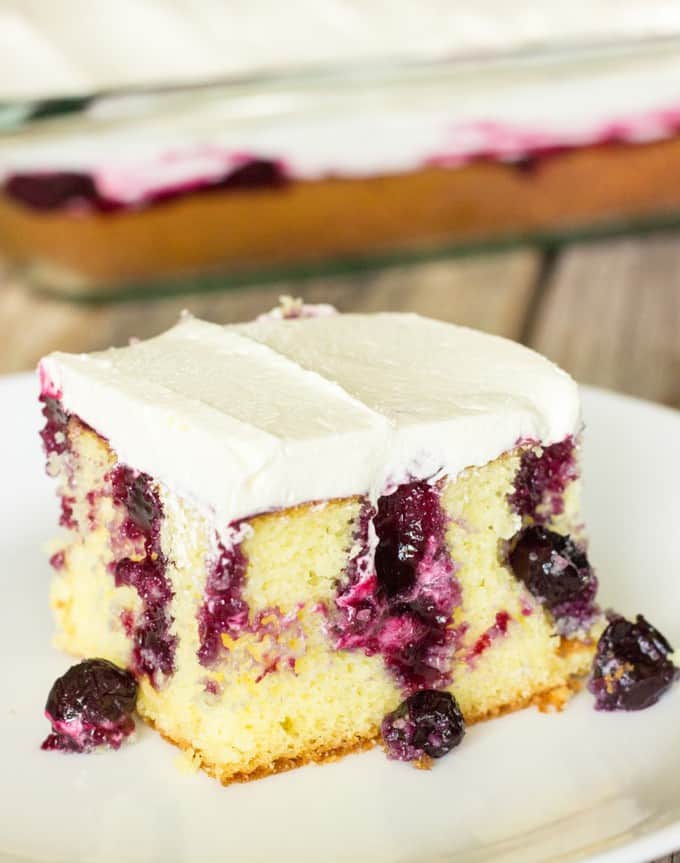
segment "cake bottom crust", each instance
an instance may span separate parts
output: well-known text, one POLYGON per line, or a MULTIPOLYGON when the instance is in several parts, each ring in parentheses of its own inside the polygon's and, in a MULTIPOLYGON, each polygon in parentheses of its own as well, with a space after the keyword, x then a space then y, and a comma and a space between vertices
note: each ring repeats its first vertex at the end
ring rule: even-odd
MULTIPOLYGON (((193 763, 224 786, 252 781, 313 763, 319 765, 338 760, 346 755, 369 750, 380 744, 379 728, 370 736, 356 738, 334 746, 311 749, 294 758, 283 758, 274 760, 268 765, 259 765, 251 771, 238 771, 227 774, 219 765, 209 761, 187 741, 172 735, 159 728, 153 717, 140 714, 145 723, 160 734, 163 739, 190 755, 193 763)), ((571 697, 582 689, 582 678, 577 675, 572 675, 561 683, 484 712, 468 713, 465 718, 467 727, 534 706, 542 712, 559 712, 564 709, 571 697)), ((582 652, 590 661, 596 646, 589 644, 563 640, 562 645, 566 645, 569 653, 582 652)), ((416 763, 416 767, 427 769, 434 763, 430 758, 420 763, 416 763)))

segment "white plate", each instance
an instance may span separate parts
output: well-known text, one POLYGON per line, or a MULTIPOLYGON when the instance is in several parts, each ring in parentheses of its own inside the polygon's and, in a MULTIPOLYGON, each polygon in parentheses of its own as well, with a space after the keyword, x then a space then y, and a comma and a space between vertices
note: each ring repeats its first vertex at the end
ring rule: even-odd
MULTIPOLYGON (((376 750, 321 767, 312 766, 252 783, 223 788, 202 774, 182 774, 177 767, 178 751, 143 727, 137 743, 118 752, 74 757, 38 750, 48 728, 41 712, 49 686, 70 661, 50 648, 52 626, 47 599, 50 570, 40 546, 53 533, 56 513, 53 489, 43 472, 36 432, 38 425, 34 382, 26 375, 1 380, 0 557, 2 689, 0 717, 0 861, 201 861, 296 861, 364 861, 536 863, 546 861, 644 861, 680 847, 680 685, 654 708, 639 714, 598 714, 588 693, 581 693, 561 715, 543 715, 532 709, 471 728, 461 747, 427 774, 387 760, 376 750)), ((608 393, 585 390, 584 399, 588 428, 585 454, 586 506, 603 602, 627 614, 643 611, 673 643, 680 645, 680 488, 680 414, 608 393)))

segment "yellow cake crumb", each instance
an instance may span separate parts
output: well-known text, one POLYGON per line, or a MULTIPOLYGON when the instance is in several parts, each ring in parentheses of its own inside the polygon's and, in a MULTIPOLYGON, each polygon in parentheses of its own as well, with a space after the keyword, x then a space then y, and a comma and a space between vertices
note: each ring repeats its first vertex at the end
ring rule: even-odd
MULTIPOLYGON (((204 598, 208 564, 216 549, 210 522, 190 503, 159 485, 157 491, 164 510, 160 540, 174 597, 170 609, 176 642, 175 671, 158 689, 141 678, 138 703, 139 714, 169 739, 186 749, 179 762, 190 771, 200 766, 224 782, 253 777, 372 745, 378 737, 381 719, 401 702, 404 696, 380 655, 367 656, 362 650, 336 650, 328 633, 327 609, 332 607, 353 545, 362 504, 358 497, 311 504, 252 518, 242 549, 248 562, 243 593, 252 620, 261 615, 259 633, 221 634, 224 651, 217 666, 207 669, 199 663, 198 613, 204 598)), ((520 456, 511 452, 483 467, 470 469, 444 485, 441 501, 449 520, 446 539, 462 592, 462 605, 454 611, 453 625, 468 625, 454 660, 451 689, 469 723, 533 703, 561 709, 573 691, 572 678, 587 672, 594 650, 594 637, 566 642, 556 636, 553 620, 508 570, 501 547, 522 525, 508 503, 520 456), (469 651, 502 610, 509 615, 507 634, 472 662, 469 651)), ((117 518, 105 476, 116 459, 103 440, 74 423, 69 430, 74 455, 76 489, 97 489, 93 529, 88 522, 90 504, 78 490, 73 512, 78 526, 64 546, 64 567, 55 574, 51 599, 58 625, 57 645, 75 654, 106 658, 125 666, 131 662, 131 643, 122 621, 125 614, 140 615, 140 599, 131 587, 116 587, 108 567, 112 559, 108 526, 117 518)), ((563 532, 579 524, 577 480, 568 493, 569 508, 551 527, 563 532)))

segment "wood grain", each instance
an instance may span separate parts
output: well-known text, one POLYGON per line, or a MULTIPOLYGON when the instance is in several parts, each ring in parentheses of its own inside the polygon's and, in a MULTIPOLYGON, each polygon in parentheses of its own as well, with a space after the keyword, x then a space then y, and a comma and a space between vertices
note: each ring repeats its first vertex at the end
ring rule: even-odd
POLYGON ((281 294, 303 295, 308 302, 331 302, 343 311, 410 310, 516 338, 520 335, 540 263, 539 255, 527 249, 493 256, 426 263, 351 276, 307 280, 303 283, 280 283, 263 287, 98 305, 80 305, 33 294, 17 281, 0 281, 0 373, 33 368, 40 357, 51 350, 89 351, 126 343, 131 336, 146 338, 164 330, 176 322, 182 309, 188 309, 197 316, 222 323, 247 320, 275 306, 281 294))
POLYGON ((530 344, 568 370, 577 380, 618 390, 680 407, 680 244, 676 234, 646 238, 628 238, 594 244, 572 245, 561 254, 542 294, 528 338, 530 344))

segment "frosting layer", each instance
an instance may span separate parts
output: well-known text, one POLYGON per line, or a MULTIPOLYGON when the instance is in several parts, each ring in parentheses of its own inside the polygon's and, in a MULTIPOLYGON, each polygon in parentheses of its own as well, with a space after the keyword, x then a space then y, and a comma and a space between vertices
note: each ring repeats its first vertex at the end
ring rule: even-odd
MULTIPOLYGON (((561 55, 543 63, 503 60, 481 65, 433 67, 424 71, 320 83, 302 82, 201 88, 187 93, 127 94, 97 99, 81 112, 48 122, 36 121, 0 137, 0 180, 27 173, 73 172, 86 174, 100 197, 117 206, 142 207, 157 198, 221 183, 254 160, 274 163, 282 178, 305 181, 336 177, 359 178, 417 170, 432 165, 455 167, 476 159, 515 161, 565 148, 616 142, 635 143, 664 139, 677 133, 680 126, 680 43, 672 42, 619 54, 561 55)), ((83 214, 87 202, 76 195, 70 205, 74 214, 83 214)))
POLYGON ((263 511, 310 501, 368 493, 374 500, 394 484, 444 473, 454 476, 466 467, 482 465, 526 439, 551 444, 580 430, 580 412, 576 383, 564 372, 536 353, 508 340, 410 314, 385 313, 282 320, 272 318, 241 325, 221 326, 186 316, 173 328, 152 340, 87 355, 52 354, 40 363, 44 389, 60 396, 65 407, 107 438, 123 463, 150 474, 215 513, 219 525, 263 511))
POLYGON ((0 7, 0 46, 3 58, 0 97, 9 100, 82 94, 129 87, 159 86, 269 74, 278 74, 375 63, 415 63, 578 45, 619 44, 624 41, 677 35, 680 30, 680 10, 674 0, 572 0, 568 4, 555 0, 514 0, 478 0, 474 4, 461 0, 291 0, 282 10, 268 0, 150 0, 116 0, 62 0, 57 4, 34 0, 5 0, 0 7))

